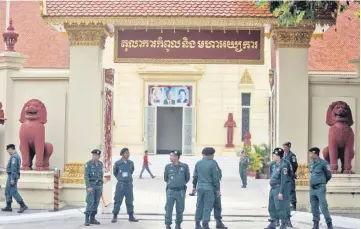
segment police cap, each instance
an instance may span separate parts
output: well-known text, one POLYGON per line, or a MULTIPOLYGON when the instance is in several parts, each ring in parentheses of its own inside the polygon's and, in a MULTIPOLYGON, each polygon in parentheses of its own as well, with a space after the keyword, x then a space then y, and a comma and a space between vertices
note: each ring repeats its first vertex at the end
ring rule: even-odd
POLYGON ((280 156, 280 158, 283 158, 284 152, 285 151, 281 148, 276 148, 273 150, 273 154, 280 156))
POLYGON ((95 154, 100 155, 101 153, 102 152, 98 149, 95 149, 91 151, 91 154, 95 154))
POLYGON ((179 158, 182 154, 180 151, 175 151, 173 150, 169 153, 175 153, 173 154, 179 158))
POLYGON ((215 153, 215 149, 212 147, 207 147, 202 150, 202 154, 207 155, 205 156, 212 155, 215 153))
POLYGON ((15 145, 13 144, 9 144, 6 146, 6 150, 10 150, 9 149, 15 150, 15 145))
POLYGON ((320 150, 318 147, 313 147, 309 149, 309 152, 313 153, 319 156, 320 150))
POLYGON ((124 148, 120 151, 120 155, 122 155, 126 152, 130 150, 128 148, 124 148))
POLYGON ((282 145, 285 146, 291 147, 291 142, 286 142, 282 145))

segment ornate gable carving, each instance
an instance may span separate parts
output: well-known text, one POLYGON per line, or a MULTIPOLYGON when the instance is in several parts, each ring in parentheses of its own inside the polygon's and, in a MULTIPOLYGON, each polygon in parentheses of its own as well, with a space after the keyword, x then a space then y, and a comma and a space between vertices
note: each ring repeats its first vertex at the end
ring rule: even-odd
POLYGON ((243 74, 243 75, 240 80, 239 84, 242 85, 253 85, 253 81, 251 76, 247 68, 246 68, 243 74))

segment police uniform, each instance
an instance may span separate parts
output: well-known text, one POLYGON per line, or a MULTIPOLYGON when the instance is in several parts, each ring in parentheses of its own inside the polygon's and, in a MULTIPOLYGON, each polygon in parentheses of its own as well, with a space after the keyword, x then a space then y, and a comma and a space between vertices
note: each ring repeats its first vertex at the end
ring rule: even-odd
MULTIPOLYGON (((133 192, 133 180, 132 176, 134 171, 134 165, 133 161, 121 159, 114 163, 113 171, 113 175, 116 177, 117 181, 116 189, 114 197, 113 220, 110 222, 115 223, 117 220, 117 215, 119 214, 120 208, 124 198, 125 198, 125 202, 127 210, 129 217, 129 221, 134 222, 139 222, 134 216, 134 208, 133 203, 134 199, 133 192)), ((129 150, 127 148, 123 148, 119 154, 122 155, 129 150)))
MULTIPOLYGON (((183 214, 185 207, 185 198, 186 190, 187 186, 186 185, 190 179, 190 173, 188 165, 180 162, 177 166, 172 163, 170 163, 165 166, 164 175, 164 180, 167 184, 166 189, 166 199, 165 212, 166 210, 165 219, 165 224, 168 226, 165 228, 170 229, 170 225, 172 224, 172 215, 174 203, 176 207, 176 225, 175 229, 181 229, 181 224, 183 221, 183 214)), ((180 157, 180 153, 174 152, 180 157)))
MULTIPOLYGON (((319 229, 320 213, 320 207, 323 214, 328 227, 328 229, 332 229, 333 228, 332 224, 332 220, 329 213, 328 208, 328 204, 326 198, 326 185, 332 177, 332 173, 331 172, 328 163, 324 160, 319 157, 316 161, 312 160, 309 167, 310 173, 310 196, 311 210, 312 212, 314 225, 312 229, 319 229)), ((309 149, 309 152, 319 155, 320 149, 316 147, 309 149)))
MULTIPOLYGON (((287 155, 284 155, 284 159, 288 160, 291 164, 293 171, 293 176, 291 176, 290 185, 291 185, 290 196, 290 201, 292 204, 294 210, 296 210, 296 205, 297 201, 296 194, 296 186, 295 184, 296 174, 298 166, 297 158, 295 154, 291 151, 289 151, 287 155)), ((291 147, 291 143, 290 142, 286 142, 285 144, 284 142, 284 146, 288 146, 289 148, 291 147)))
POLYGON ((205 156, 211 155, 215 153, 215 148, 207 147, 204 148, 202 153, 205 157, 196 163, 193 176, 197 181, 197 201, 195 218, 196 222, 196 229, 209 229, 209 224, 211 212, 214 204, 215 198, 215 193, 220 193, 220 186, 218 168, 217 163, 213 160, 205 156), (202 228, 199 221, 202 221, 203 226, 202 228))
POLYGON ((290 177, 292 173, 290 170, 290 166, 286 160, 282 159, 284 151, 280 148, 274 148, 273 154, 277 155, 281 158, 280 162, 273 167, 270 182, 271 189, 269 195, 269 199, 268 210, 271 218, 271 222, 266 229, 276 229, 276 220, 281 219, 281 225, 280 229, 286 229, 287 222, 286 207, 286 198, 288 197, 289 189, 289 185, 287 184, 290 180, 290 177), (279 194, 282 194, 283 198, 281 201, 279 198, 279 194))
MULTIPOLYGON (((17 185, 18 181, 19 178, 20 180, 20 171, 21 159, 18 153, 14 152, 11 156, 9 160, 6 168, 7 178, 5 190, 6 203, 6 207, 1 210, 11 212, 12 210, 12 198, 14 198, 20 206, 18 213, 21 213, 28 209, 18 191, 17 185), (13 184, 11 184, 11 181, 13 181, 13 184)), ((14 148, 16 147, 12 145, 14 148)))
POLYGON ((242 182, 242 188, 246 188, 247 184, 248 167, 249 163, 250 162, 248 157, 247 156, 244 158, 241 156, 239 164, 239 172, 242 182))
MULTIPOLYGON (((85 226, 89 226, 90 224, 94 224, 98 225, 100 224, 95 218, 102 194, 103 188, 103 164, 100 160, 97 163, 90 159, 85 165, 84 172, 84 176, 86 187, 86 197, 85 226), (87 190, 91 188, 91 191, 87 190)), ((90 153, 100 155, 102 151, 95 149, 90 153)))

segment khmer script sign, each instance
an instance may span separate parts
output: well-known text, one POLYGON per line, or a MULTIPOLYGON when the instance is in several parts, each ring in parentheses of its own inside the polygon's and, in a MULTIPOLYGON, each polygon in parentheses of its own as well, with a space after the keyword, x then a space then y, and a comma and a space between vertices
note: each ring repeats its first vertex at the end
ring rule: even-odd
POLYGON ((235 63, 258 64, 264 64, 264 38, 262 29, 228 30, 203 30, 145 29, 116 29, 115 56, 115 62, 120 63, 208 63, 231 64, 235 63))

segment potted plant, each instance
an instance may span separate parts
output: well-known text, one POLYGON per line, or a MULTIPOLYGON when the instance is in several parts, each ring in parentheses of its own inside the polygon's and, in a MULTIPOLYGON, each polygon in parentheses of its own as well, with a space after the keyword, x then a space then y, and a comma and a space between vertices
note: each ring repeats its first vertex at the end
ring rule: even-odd
POLYGON ((266 144, 263 144, 259 145, 253 145, 254 151, 257 154, 261 157, 262 166, 260 170, 260 178, 266 179, 269 175, 269 171, 270 153, 270 147, 266 144))
POLYGON ((259 155, 255 152, 251 152, 247 154, 250 161, 248 168, 248 176, 255 177, 257 173, 262 167, 262 161, 260 155, 259 155))

